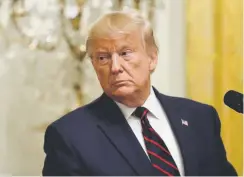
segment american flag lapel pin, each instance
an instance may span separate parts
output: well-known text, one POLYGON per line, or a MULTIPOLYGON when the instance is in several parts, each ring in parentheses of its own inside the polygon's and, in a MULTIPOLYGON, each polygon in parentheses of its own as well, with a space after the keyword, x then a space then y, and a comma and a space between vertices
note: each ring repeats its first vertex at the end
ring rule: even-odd
POLYGON ((188 121, 181 119, 182 125, 188 126, 188 121))

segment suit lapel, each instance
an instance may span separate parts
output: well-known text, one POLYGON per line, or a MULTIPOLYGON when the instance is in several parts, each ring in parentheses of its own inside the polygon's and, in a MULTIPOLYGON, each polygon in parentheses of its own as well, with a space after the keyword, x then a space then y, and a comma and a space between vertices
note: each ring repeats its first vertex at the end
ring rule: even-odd
POLYGON ((115 147, 122 155, 130 165, 136 174, 139 175, 148 176, 153 175, 153 169, 149 160, 140 144, 137 139, 126 120, 118 107, 110 98, 103 94, 99 101, 99 106, 97 106, 98 114, 101 119, 98 125, 99 129, 109 138, 111 142, 115 147))
POLYGON ((181 152, 186 176, 192 175, 196 176, 198 171, 197 150, 196 146, 197 138, 194 133, 192 129, 191 124, 189 112, 182 110, 179 102, 175 101, 169 97, 159 93, 154 87, 155 94, 160 101, 165 112, 168 118, 171 125, 173 131, 178 142, 181 152), (182 120, 187 122, 189 125, 187 126, 182 123, 182 120))

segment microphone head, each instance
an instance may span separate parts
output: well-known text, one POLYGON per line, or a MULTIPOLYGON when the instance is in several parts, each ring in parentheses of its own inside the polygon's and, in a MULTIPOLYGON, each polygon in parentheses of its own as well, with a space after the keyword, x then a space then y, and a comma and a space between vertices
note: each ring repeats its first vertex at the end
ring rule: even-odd
POLYGON ((236 112, 243 113, 243 94, 240 93, 232 90, 231 90, 227 92, 224 97, 224 103, 232 109, 236 111, 236 112))

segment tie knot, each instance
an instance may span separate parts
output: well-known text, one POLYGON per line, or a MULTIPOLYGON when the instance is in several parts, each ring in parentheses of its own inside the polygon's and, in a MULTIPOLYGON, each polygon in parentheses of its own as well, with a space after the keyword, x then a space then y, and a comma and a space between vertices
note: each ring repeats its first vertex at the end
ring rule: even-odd
POLYGON ((148 112, 148 109, 144 107, 137 107, 135 111, 134 110, 133 115, 141 119, 144 119, 146 116, 148 112))

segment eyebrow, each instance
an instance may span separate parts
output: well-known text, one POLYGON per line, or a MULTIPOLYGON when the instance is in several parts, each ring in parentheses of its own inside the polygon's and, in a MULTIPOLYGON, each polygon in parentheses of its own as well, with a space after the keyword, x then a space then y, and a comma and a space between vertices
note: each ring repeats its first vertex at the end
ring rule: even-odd
POLYGON ((137 48, 133 45, 123 45, 117 48, 119 49, 117 51, 121 52, 122 51, 128 49, 132 50, 133 51, 137 50, 135 49, 137 48))
POLYGON ((110 52, 104 51, 98 51, 93 53, 97 54, 95 55, 101 55, 99 54, 104 55, 105 55, 109 54, 110 56, 110 52))
POLYGON ((96 53, 97 52, 102 52, 110 50, 109 49, 105 47, 97 47, 99 48, 95 48, 96 53))
POLYGON ((123 46, 119 47, 119 50, 123 50, 129 48, 133 48, 128 46, 129 45, 121 45, 123 46))

